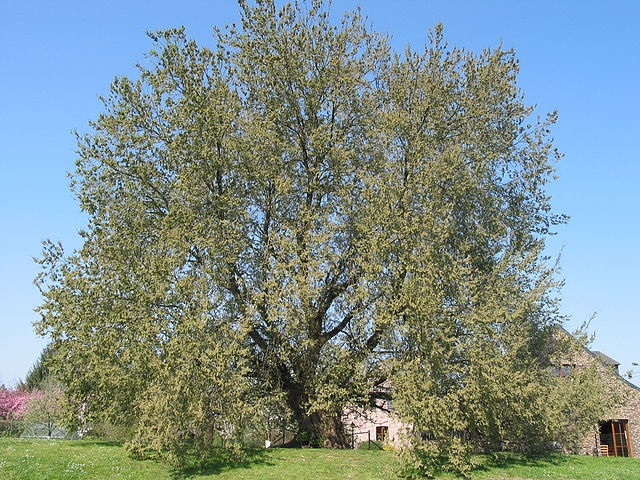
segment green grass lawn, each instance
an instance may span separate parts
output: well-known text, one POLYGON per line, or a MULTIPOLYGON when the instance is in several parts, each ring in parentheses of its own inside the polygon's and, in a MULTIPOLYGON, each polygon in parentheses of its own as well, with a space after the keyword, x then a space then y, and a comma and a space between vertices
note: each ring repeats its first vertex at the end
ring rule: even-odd
POLYGON ((536 458, 527 458, 520 456, 504 456, 501 461, 493 461, 483 457, 486 468, 475 472, 471 478, 486 480, 528 479, 535 480, 543 479, 552 480, 640 480, 640 459, 628 458, 611 458, 556 454, 536 458))
MULTIPOLYGON (((162 464, 151 461, 140 461, 129 458, 121 446, 99 441, 77 441, 0 438, 0 480, 78 480, 99 479, 172 480, 185 478, 202 479, 206 478, 251 480, 348 479, 361 479, 372 480, 397 478, 398 460, 393 452, 357 450, 292 449, 274 449, 257 451, 246 464, 212 463, 199 471, 177 472, 162 464)), ((535 479, 580 480, 629 480, 640 479, 640 460, 621 458, 600 458, 576 456, 551 455, 538 459, 530 459, 514 456, 501 457, 499 461, 484 460, 487 468, 474 472, 473 478, 481 480, 535 479)))

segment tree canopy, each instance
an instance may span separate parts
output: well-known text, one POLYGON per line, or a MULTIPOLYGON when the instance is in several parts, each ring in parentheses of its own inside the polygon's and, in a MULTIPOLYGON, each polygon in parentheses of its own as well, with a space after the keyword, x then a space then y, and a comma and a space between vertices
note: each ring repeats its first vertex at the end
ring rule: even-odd
POLYGON ((356 10, 334 23, 324 1, 275 7, 273 0, 257 0, 254 5, 240 0, 241 24, 216 29, 212 48, 199 45, 180 28, 148 34, 155 45, 139 66, 139 78, 116 77, 104 101, 104 111, 78 139, 78 158, 71 184, 89 220, 80 250, 65 255, 61 245, 46 243, 38 282, 45 298, 37 331, 52 337, 57 375, 71 396, 90 405, 89 412, 136 427, 135 449, 168 452, 178 457, 187 444, 207 447, 216 437, 238 442, 266 418, 282 418, 332 446, 348 445, 339 419, 346 404, 368 403, 376 385, 389 380, 397 386, 399 415, 423 429, 438 418, 441 438, 451 432, 472 431, 484 441, 500 442, 525 406, 539 395, 530 381, 544 377, 551 328, 559 323, 553 299, 554 269, 543 256, 544 239, 563 218, 552 213, 546 189, 557 155, 549 135, 555 114, 537 120, 517 87, 518 62, 513 51, 496 48, 474 53, 447 45, 440 25, 433 29, 423 49, 395 52, 356 10))

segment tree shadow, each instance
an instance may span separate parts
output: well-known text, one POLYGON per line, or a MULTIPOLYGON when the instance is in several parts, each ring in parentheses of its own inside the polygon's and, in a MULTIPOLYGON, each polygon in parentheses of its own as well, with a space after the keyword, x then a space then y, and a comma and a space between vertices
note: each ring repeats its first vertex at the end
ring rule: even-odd
POLYGON ((98 447, 102 446, 111 447, 123 447, 124 443, 120 441, 109 440, 95 439, 86 439, 78 440, 72 439, 68 442, 73 442, 74 446, 83 447, 98 447))
POLYGON ((566 462, 568 458, 565 454, 559 453, 529 454, 530 455, 510 452, 500 452, 498 453, 483 455, 484 460, 478 470, 488 470, 494 468, 508 469, 522 466, 533 467, 542 467, 551 465, 556 466, 560 465, 566 462))
POLYGON ((226 471, 244 469, 249 469, 256 465, 274 465, 269 459, 264 449, 257 449, 243 452, 242 459, 228 452, 222 450, 213 455, 205 460, 197 460, 187 461, 185 465, 172 469, 171 473, 171 477, 176 480, 198 476, 216 475, 226 471))

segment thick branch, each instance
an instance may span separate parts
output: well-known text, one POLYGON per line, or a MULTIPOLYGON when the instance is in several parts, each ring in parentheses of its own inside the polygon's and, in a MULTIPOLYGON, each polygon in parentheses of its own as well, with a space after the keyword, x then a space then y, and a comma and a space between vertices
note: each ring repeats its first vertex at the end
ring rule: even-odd
POLYGON ((329 340, 334 337, 341 332, 342 332, 355 316, 356 308, 353 308, 350 312, 346 314, 340 322, 332 329, 322 335, 322 338, 325 342, 329 340))
POLYGON ((266 339, 263 338, 255 328, 252 328, 249 332, 249 336, 258 347, 260 347, 263 351, 267 349, 267 344, 266 339))
MULTIPOLYGON (((245 298, 246 296, 238 282, 237 277, 237 271, 234 266, 229 275, 229 290, 243 310, 245 303, 245 298)), ((266 350, 267 346, 267 340, 261 336, 254 325, 253 328, 249 331, 248 335, 262 350, 266 350)))

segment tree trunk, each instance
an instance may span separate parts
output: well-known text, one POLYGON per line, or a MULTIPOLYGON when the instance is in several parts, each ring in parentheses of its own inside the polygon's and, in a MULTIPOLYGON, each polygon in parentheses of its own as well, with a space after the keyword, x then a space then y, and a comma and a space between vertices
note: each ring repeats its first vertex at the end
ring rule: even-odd
POLYGON ((334 413, 322 411, 320 412, 315 412, 308 417, 311 428, 316 436, 320 439, 324 448, 351 448, 350 442, 345 433, 343 424, 340 413, 334 413))
POLYGON ((330 448, 351 448, 350 440, 344 431, 341 412, 319 411, 309 414, 306 408, 308 396, 303 391, 304 387, 299 385, 286 393, 289 405, 299 429, 299 435, 305 433, 311 446, 330 448))

